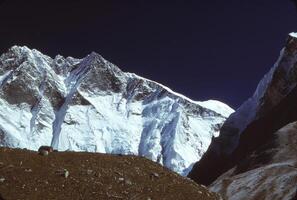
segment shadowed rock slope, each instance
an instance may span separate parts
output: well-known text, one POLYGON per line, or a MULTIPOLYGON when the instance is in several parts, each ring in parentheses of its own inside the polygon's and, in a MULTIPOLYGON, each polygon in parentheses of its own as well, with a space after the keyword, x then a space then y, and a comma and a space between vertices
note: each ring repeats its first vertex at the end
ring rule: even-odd
POLYGON ((235 167, 229 170, 221 176, 213 183, 209 186, 210 190, 220 193, 225 199, 232 200, 241 200, 239 199, 250 200, 258 199, 265 200, 295 200, 294 196, 297 195, 297 147, 297 122, 290 123, 272 135, 269 140, 244 159, 235 167))
POLYGON ((297 137, 296 124, 289 124, 297 120, 297 40, 297 33, 291 33, 288 38, 285 47, 281 52, 279 59, 274 66, 264 77, 260 82, 253 96, 248 99, 239 109, 228 118, 221 128, 219 137, 214 138, 209 148, 200 161, 194 165, 193 170, 188 175, 198 183, 209 185, 212 190, 221 193, 225 198, 238 200, 243 199, 293 199, 296 192, 297 179, 296 178, 296 141, 297 137))
POLYGON ((297 120, 297 107, 296 109, 297 91, 296 87, 297 79, 297 34, 291 33, 288 38, 284 49, 281 51, 280 56, 273 68, 266 74, 260 82, 253 96, 245 102, 226 120, 221 129, 219 137, 215 138, 201 160, 194 166, 189 176, 198 182, 208 185, 224 172, 231 168, 248 154, 266 142, 273 133, 287 124, 297 120))

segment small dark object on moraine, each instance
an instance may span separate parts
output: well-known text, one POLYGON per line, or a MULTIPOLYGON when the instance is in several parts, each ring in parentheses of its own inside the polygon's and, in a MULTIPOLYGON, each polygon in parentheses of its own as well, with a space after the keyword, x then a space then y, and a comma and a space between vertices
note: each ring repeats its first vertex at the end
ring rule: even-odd
POLYGON ((47 155, 52 152, 54 151, 52 147, 50 146, 40 146, 39 150, 38 148, 38 153, 41 155, 47 155))

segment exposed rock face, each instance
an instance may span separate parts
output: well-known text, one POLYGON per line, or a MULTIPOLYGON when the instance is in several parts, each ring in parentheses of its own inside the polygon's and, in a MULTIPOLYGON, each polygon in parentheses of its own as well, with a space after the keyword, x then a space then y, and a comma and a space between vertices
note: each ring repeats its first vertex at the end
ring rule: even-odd
POLYGON ((225 199, 232 200, 237 200, 242 199, 247 200, 264 199, 262 200, 281 199, 287 199, 285 200, 293 199, 297 190, 297 137, 297 122, 295 122, 287 125, 275 133, 274 133, 272 138, 268 140, 264 146, 260 147, 235 167, 229 170, 221 176, 213 183, 209 187, 212 191, 220 193, 225 199))
POLYGON ((276 159, 275 156, 281 155, 283 151, 290 151, 294 152, 293 147, 284 145, 282 141, 286 140, 287 137, 295 138, 293 129, 291 124, 284 130, 290 129, 290 135, 280 135, 281 131, 275 134, 276 131, 288 124, 297 120, 297 107, 296 103, 297 99, 296 75, 297 65, 297 39, 296 34, 290 34, 285 47, 281 52, 280 58, 268 74, 266 74, 259 84, 257 89, 253 96, 249 99, 234 113, 225 122, 220 132, 220 136, 213 140, 208 150, 200 161, 194 165, 189 177, 193 178, 196 182, 208 185, 217 179, 210 187, 214 190, 231 199, 245 199, 250 195, 248 192, 254 189, 250 199, 258 199, 267 195, 267 199, 287 199, 286 196, 279 198, 276 193, 267 194, 278 184, 284 184, 290 188, 280 188, 278 192, 284 194, 289 191, 288 195, 291 197, 296 189, 295 185, 289 185, 290 180, 295 180, 295 174, 288 171, 285 163, 288 163, 292 157, 287 156, 282 160, 276 159), (267 177, 272 171, 281 173, 274 176, 267 177), (263 175, 262 179, 256 178, 252 176, 259 173, 263 175), (283 174, 284 179, 277 179, 283 174), (242 184, 238 184, 240 180, 243 180, 242 184), (245 184, 248 188, 242 187, 245 184), (255 182, 251 180, 255 178, 255 182), (272 184, 265 184, 270 182, 272 184), (237 190, 238 195, 235 194, 237 190), (282 181, 287 183, 281 183, 282 181))
POLYGON ((94 52, 83 59, 65 58, 59 55, 53 59, 40 53, 36 50, 31 50, 26 47, 14 47, 0 57, 0 146, 16 147, 37 150, 40 145, 50 145, 55 149, 62 151, 68 150, 123 154, 132 154, 144 156, 152 160, 156 161, 181 174, 187 174, 193 163, 200 159, 210 143, 212 136, 218 135, 218 129, 233 110, 223 103, 216 101, 196 102, 174 92, 158 83, 145 79, 134 74, 122 72, 118 67, 112 64, 94 52))

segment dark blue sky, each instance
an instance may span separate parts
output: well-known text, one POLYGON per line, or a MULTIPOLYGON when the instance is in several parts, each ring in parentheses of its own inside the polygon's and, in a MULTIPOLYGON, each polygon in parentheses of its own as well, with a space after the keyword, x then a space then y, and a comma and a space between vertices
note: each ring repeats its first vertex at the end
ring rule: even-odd
POLYGON ((79 1, 64 3, 60 1, 45 3, 41 1, 24 1, 9 0, 0 2, 0 52, 2 53, 14 44, 25 45, 39 50, 51 56, 58 54, 66 56, 83 57, 92 51, 96 51, 104 57, 119 66, 122 70, 132 72, 159 82, 195 100, 218 99, 236 108, 253 93, 259 81, 275 62, 289 32, 297 31, 297 18, 295 8, 289 0, 233 0, 217 1, 211 0, 181 1, 146 1, 142 0, 128 1, 113 0, 97 1, 79 1))

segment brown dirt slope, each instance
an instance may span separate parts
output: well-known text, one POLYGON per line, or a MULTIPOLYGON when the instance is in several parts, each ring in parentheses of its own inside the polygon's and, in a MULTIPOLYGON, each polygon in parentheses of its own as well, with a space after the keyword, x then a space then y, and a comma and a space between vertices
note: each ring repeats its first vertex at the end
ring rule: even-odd
POLYGON ((121 156, 92 153, 62 152, 55 152, 51 153, 47 156, 42 156, 33 151, 4 148, 0 148, 0 199, 11 200, 26 200, 67 199, 76 200, 109 199, 150 200, 173 199, 175 200, 198 199, 204 200, 219 199, 219 197, 213 193, 209 192, 206 188, 176 174, 163 167, 144 158, 133 156, 121 156), (65 178, 65 171, 69 172, 69 176, 65 178))

